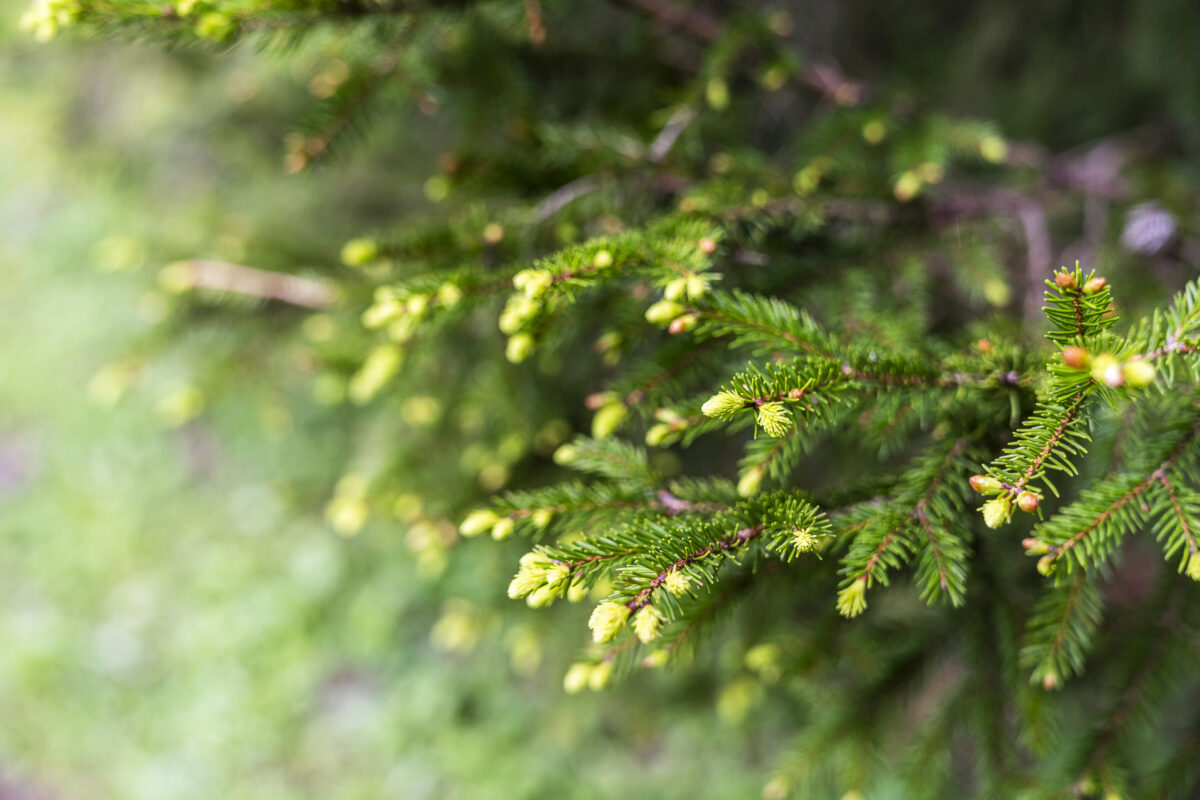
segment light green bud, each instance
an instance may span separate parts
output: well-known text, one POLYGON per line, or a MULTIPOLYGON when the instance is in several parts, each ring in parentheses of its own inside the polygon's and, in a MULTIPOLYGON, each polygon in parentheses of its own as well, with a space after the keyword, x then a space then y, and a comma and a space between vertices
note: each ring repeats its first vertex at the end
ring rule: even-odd
POLYGON ((1113 388, 1122 385, 1124 381, 1120 363, 1116 357, 1108 353, 1104 353, 1093 357, 1091 365, 1091 377, 1097 382, 1113 388))
POLYGON ((658 637, 664 619, 652 605, 647 604, 640 609, 634 617, 632 623, 634 632, 643 644, 647 644, 658 637))
POLYGON ((558 447, 553 456, 553 461, 561 466, 568 465, 574 461, 578 453, 577 447, 573 444, 567 443, 558 447))
POLYGON ((519 333, 509 338, 506 348, 506 357, 508 361, 514 364, 520 363, 527 359, 533 352, 535 348, 535 343, 533 338, 530 334, 524 333, 519 333))
POLYGON ((559 594, 565 587, 571 576, 571 572, 570 568, 567 564, 559 563, 554 563, 544 569, 544 577, 547 586, 559 594))
POLYGON ((642 666, 646 668, 659 668, 663 666, 668 662, 670 655, 668 650, 660 648, 650 653, 642 659, 642 666))
POLYGON ((365 310, 361 317, 362 324, 369 330, 381 328, 390 323, 404 313, 405 306, 394 299, 389 299, 382 302, 376 302, 365 310))
POLYGON ((563 681, 563 687, 565 692, 569 694, 576 694, 586 688, 589 682, 592 666, 585 663, 573 663, 566 672, 563 681))
POLYGON ((982 512, 986 526, 995 529, 1008 522, 1012 514, 1011 498, 1007 495, 1001 495, 986 502, 982 508, 982 512))
POLYGON ((511 581, 508 587, 507 594, 510 599, 519 599, 527 596, 544 585, 544 579, 542 571, 536 568, 528 568, 522 567, 511 581))
POLYGON ((443 307, 448 309, 456 306, 463 296, 461 289, 453 283, 445 283, 438 289, 437 294, 438 301, 443 307))
POLYGON ((588 625, 592 632, 594 641, 598 643, 604 643, 613 640, 620 632, 630 615, 630 610, 625 604, 614 602, 603 602, 595 607, 588 621, 588 625))
POLYGON ((617 430, 628 415, 628 409, 620 402, 606 404, 594 416, 592 426, 592 434, 594 438, 600 439, 609 437, 617 430))
POLYGON ((549 525, 553 518, 553 512, 548 509, 539 509, 532 514, 530 518, 531 523, 538 529, 543 529, 549 525))
POLYGON ((501 517, 494 525, 491 530, 491 535, 494 540, 499 541, 505 540, 511 536, 515 528, 515 521, 509 517, 501 517))
POLYGON ((820 542, 817 537, 813 535, 809 529, 802 529, 794 532, 792 539, 792 544, 797 552, 806 553, 814 551, 820 542))
POLYGON ((729 105, 730 99, 730 94, 728 85, 724 79, 719 77, 714 77, 707 82, 705 89, 705 95, 709 106, 716 111, 720 111, 724 109, 729 105))
POLYGON ((651 305, 645 313, 645 319, 649 322, 656 325, 663 326, 667 325, 675 318, 685 313, 687 309, 683 306, 669 300, 662 300, 651 305))
POLYGON ((647 445, 653 447, 659 446, 672 432, 672 427, 664 423, 653 425, 649 430, 648 429, 645 439, 647 445))
POLYGON ((671 281, 664 287, 663 295, 665 299, 671 301, 678 301, 686 296, 688 284, 687 278, 680 277, 671 281))
POLYGON ((200 17, 195 26, 195 33, 200 38, 215 41, 224 41, 231 37, 234 32, 234 21, 228 15, 217 12, 209 12, 200 17))
POLYGON ((1142 388, 1155 381, 1156 369, 1152 363, 1144 359, 1126 361, 1122 368, 1122 373, 1125 381, 1131 388, 1142 388))
POLYGON ((893 187, 893 194, 895 198, 901 202, 907 202, 917 195, 922 186, 922 181, 919 175, 915 171, 909 170, 902 173, 896 181, 893 187))
POLYGON ((731 420, 739 412, 745 408, 746 402, 742 397, 733 392, 723 391, 710 398, 702 406, 701 411, 705 416, 726 420, 731 420))
POLYGON ((500 518, 495 512, 489 509, 480 509, 470 513, 459 526, 459 533, 467 537, 478 535, 493 528, 500 518))
POLYGON ((551 605, 558 596, 558 592, 545 584, 529 594, 526 598, 527 605, 531 608, 542 608, 551 605))
POLYGON ((588 589, 581 583, 577 582, 571 584, 567 590, 566 597, 569 603, 578 603, 587 597, 588 589))
POLYGON ((668 573, 663 582, 664 587, 673 596, 679 597, 687 593, 690 587, 690 580, 687 575, 677 570, 668 573))
POLYGON ((861 614, 867 608, 866 595, 866 578, 857 578, 838 592, 837 609, 839 613, 848 618, 852 618, 861 614))
POLYGON ((593 691, 600 691, 606 687, 610 681, 613 671, 613 666, 611 662, 605 661, 593 666, 590 672, 588 686, 593 691))
POLYGON ((524 292, 528 298, 539 298, 553 283, 553 277, 549 272, 539 269, 528 269, 518 272, 513 278, 514 287, 524 292))
POLYGON ((738 483, 737 488, 738 494, 743 497, 749 497, 755 494, 760 490, 763 477, 762 469, 758 468, 753 468, 742 476, 738 483))
POLYGON ((708 276, 704 274, 695 273, 688 276, 686 280, 687 296, 692 299, 697 299, 707 294, 710 286, 710 280, 708 276))
POLYGON ((541 307, 539 302, 523 294, 513 294, 509 299, 499 319, 499 327, 502 332, 510 335, 515 333, 537 314, 541 307))
POLYGON ((429 298, 425 295, 414 295, 408 299, 405 307, 408 314, 415 317, 419 317, 424 314, 428 307, 429 298))
POLYGON ((981 157, 991 163, 1000 163, 1004 161, 1008 153, 1008 146, 1004 139, 995 135, 988 135, 981 139, 978 146, 981 157))
POLYGON ((378 255, 379 249, 376 241, 368 238, 357 238, 346 242, 341 251, 341 259, 343 264, 349 267, 355 267, 364 265, 374 260, 378 255))
POLYGON ((794 420, 791 414, 785 407, 782 402, 775 401, 764 404, 757 409, 756 416, 756 422, 766 433, 774 438, 780 438, 786 435, 792 428, 794 420))
POLYGON ((1193 580, 1200 581, 1200 552, 1193 552, 1189 558, 1185 570, 1186 575, 1193 580))

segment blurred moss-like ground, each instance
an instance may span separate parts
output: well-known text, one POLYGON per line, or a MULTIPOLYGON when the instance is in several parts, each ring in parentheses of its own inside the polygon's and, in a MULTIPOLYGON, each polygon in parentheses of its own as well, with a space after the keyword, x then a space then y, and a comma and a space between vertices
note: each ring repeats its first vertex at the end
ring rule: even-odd
MULTIPOLYGON (((172 407, 159 399, 187 387, 187 347, 145 358, 139 392, 94 377, 104 365, 124 364, 151 340, 165 301, 154 289, 154 270, 171 259, 210 254, 236 260, 266 231, 286 234, 297 258, 334 263, 339 243, 411 201, 402 186, 389 195, 365 159, 352 158, 307 180, 289 179, 279 165, 279 134, 266 120, 296 105, 286 69, 239 52, 215 61, 200 53, 165 55, 120 43, 34 45, 12 30, 21 3, 0 7, 0 479, 0 798, 471 798, 756 797, 781 737, 769 714, 742 724, 722 722, 714 711, 714 687, 679 676, 641 678, 619 694, 568 697, 558 689, 571 647, 546 652, 540 641, 576 640, 581 620, 537 621, 537 636, 490 610, 513 565, 486 545, 461 555, 464 575, 493 574, 495 581, 432 580, 416 567, 399 530, 381 524, 348 541, 329 531, 320 509, 346 455, 336 415, 284 385, 245 383, 195 421, 171 428, 172 407), (441 618, 440 647, 430 639, 441 618)), ((288 372, 284 354, 263 375, 288 372)), ((188 347, 230 346, 200 338, 188 347)))

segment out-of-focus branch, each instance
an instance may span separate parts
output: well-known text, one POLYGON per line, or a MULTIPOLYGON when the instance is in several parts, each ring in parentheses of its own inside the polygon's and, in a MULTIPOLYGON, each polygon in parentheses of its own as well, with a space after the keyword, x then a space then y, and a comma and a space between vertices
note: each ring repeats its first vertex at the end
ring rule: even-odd
MULTIPOLYGON (((699 8, 679 6, 665 0, 610 0, 616 5, 635 10, 647 15, 666 27, 680 30, 705 42, 712 42, 724 37, 725 25, 721 19, 699 8)), ((867 85, 849 78, 834 64, 825 63, 811 65, 803 69, 797 77, 800 83, 819 92, 841 106, 855 106, 864 102, 868 97, 867 85)))
POLYGON ((201 289, 229 292, 318 310, 327 308, 332 305, 336 297, 333 287, 324 282, 283 273, 272 272, 230 263, 208 260, 190 260, 172 263, 164 269, 162 280, 174 291, 201 289))

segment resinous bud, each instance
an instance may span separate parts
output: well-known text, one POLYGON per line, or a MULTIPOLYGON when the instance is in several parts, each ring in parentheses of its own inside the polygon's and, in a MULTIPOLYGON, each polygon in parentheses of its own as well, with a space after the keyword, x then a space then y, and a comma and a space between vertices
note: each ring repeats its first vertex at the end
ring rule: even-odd
POLYGON ((1076 279, 1071 272, 1063 271, 1056 274, 1054 280, 1059 289, 1065 291, 1077 289, 1078 285, 1076 279))
POLYGON ((1062 350, 1061 356, 1064 363, 1068 366, 1075 369, 1083 369, 1089 366, 1091 359, 1090 353, 1084 348, 1077 346, 1068 346, 1062 350))
POLYGON ((686 332, 694 328, 698 321, 698 317, 693 314, 684 314, 672 320, 668 327, 668 332, 672 335, 678 335, 686 332))
POLYGON ((1022 546, 1029 555, 1046 555, 1049 551, 1049 546, 1044 542, 1038 539, 1030 537, 1022 540, 1022 546))
POLYGON ((984 475, 974 475, 968 480, 972 488, 978 493, 999 492, 1003 487, 1002 482, 996 478, 984 475))

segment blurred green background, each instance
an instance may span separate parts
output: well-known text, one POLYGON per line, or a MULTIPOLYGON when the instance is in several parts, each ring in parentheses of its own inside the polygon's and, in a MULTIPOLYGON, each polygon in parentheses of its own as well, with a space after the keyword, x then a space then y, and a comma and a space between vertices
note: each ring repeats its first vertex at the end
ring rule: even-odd
POLYGON ((294 259, 293 264, 335 265, 340 244, 374 222, 426 203, 419 187, 437 152, 411 151, 411 160, 381 168, 369 141, 330 167, 293 177, 283 169, 281 140, 308 100, 306 67, 240 50, 222 57, 115 42, 60 40, 40 46, 15 29, 24 3, 0 3, 0 559, 0 798, 316 798, 755 797, 783 745, 783 719, 745 712, 757 688, 737 683, 722 690, 688 674, 642 677, 619 695, 566 696, 559 686, 586 609, 569 618, 517 612, 507 623, 493 610, 512 569, 512 554, 481 543, 445 573, 445 554, 418 539, 446 535, 447 522, 410 531, 396 525, 371 525, 352 540, 336 535, 323 508, 348 456, 345 419, 312 397, 312 381, 289 343, 299 312, 245 308, 246 326, 263 337, 255 346, 217 335, 202 309, 165 325, 172 298, 154 287, 157 269, 178 258, 294 259), (218 402, 197 390, 197 364, 240 359, 244 373, 204 376, 205 385, 228 378, 218 402), (560 636, 572 644, 544 655, 541 642, 560 636))

